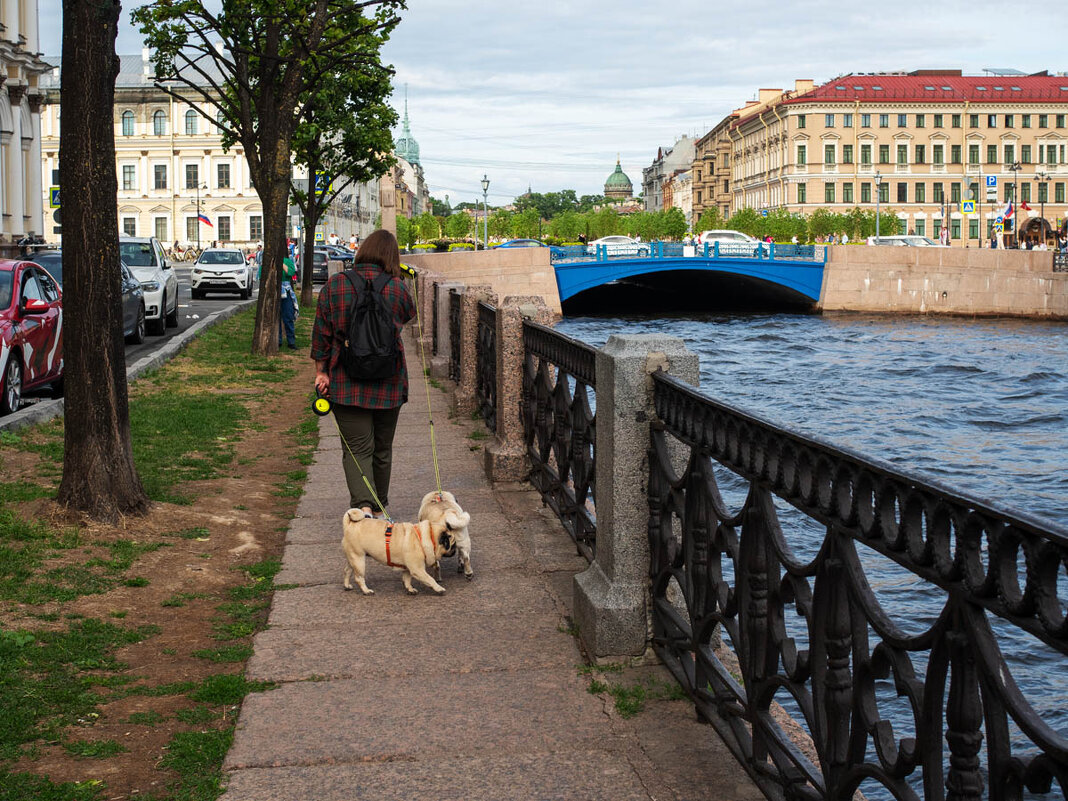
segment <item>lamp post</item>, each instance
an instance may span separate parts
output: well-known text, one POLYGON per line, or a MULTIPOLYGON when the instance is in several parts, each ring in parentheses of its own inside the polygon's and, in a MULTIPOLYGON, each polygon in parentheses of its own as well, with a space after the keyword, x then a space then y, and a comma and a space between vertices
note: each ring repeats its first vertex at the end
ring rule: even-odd
POLYGON ((882 178, 881 173, 877 170, 874 176, 874 180, 876 188, 876 244, 879 244, 880 232, 880 211, 881 189, 882 178))
POLYGON ((1014 173, 1013 193, 1012 197, 1013 209, 1012 219, 1013 229, 1013 240, 1015 248, 1019 248, 1019 240, 1018 236, 1019 228, 1017 224, 1018 216, 1018 174, 1021 168, 1020 162, 1014 162, 1007 168, 1014 173))
POLYGON ((481 183, 484 199, 484 222, 483 241, 484 249, 488 249, 488 189, 490 182, 485 173, 481 183))
POLYGON ((1047 173, 1040 171, 1035 173, 1035 179, 1040 182, 1039 193, 1040 211, 1041 225, 1043 241, 1046 241, 1047 235, 1047 223, 1044 216, 1044 207, 1047 191, 1043 191, 1043 184, 1049 181, 1050 177, 1047 173))
POLYGON ((202 187, 205 191, 208 187, 206 183, 202 183, 198 181, 195 186, 196 192, 196 202, 197 222, 196 226, 197 236, 197 251, 201 251, 200 238, 201 215, 200 204, 200 198, 199 194, 202 187))

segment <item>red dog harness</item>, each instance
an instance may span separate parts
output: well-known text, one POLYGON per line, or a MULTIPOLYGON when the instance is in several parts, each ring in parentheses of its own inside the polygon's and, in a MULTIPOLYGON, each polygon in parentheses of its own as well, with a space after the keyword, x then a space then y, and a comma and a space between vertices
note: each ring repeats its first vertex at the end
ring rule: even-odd
MULTIPOLYGON (((388 523, 385 533, 385 540, 386 562, 388 566, 407 569, 406 565, 393 563, 391 559, 391 539, 393 532, 393 523, 388 523)), ((419 534, 420 541, 422 541, 422 530, 416 527, 419 534)), ((431 536, 432 553, 434 552, 432 536, 431 536)))

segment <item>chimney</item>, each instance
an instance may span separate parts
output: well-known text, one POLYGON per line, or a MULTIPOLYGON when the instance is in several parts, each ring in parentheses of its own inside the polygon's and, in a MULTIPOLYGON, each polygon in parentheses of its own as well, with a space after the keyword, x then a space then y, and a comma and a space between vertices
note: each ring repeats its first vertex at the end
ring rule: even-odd
POLYGON ((153 76, 153 72, 151 60, 151 52, 149 48, 145 47, 142 50, 142 59, 143 77, 150 80, 153 76))
POLYGON ((761 88, 758 95, 760 104, 770 103, 783 93, 781 89, 773 89, 761 88))
POLYGON ((799 96, 807 93, 813 90, 815 86, 813 79, 797 79, 795 82, 795 95, 799 96))

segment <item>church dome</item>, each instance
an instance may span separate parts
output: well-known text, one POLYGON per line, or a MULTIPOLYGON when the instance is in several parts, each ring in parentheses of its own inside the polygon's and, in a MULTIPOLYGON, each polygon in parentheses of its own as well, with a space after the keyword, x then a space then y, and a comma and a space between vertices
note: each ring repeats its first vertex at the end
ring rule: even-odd
POLYGON ((411 164, 416 165, 420 164, 420 151, 418 143, 411 134, 408 115, 407 98, 405 98, 405 110, 403 122, 403 135, 395 141, 395 151, 398 156, 404 159, 411 164))
POLYGON ((617 160, 617 164, 613 173, 609 175, 604 184, 604 192, 605 196, 611 199, 626 199, 631 197, 633 193, 633 186, 630 180, 622 170, 619 160, 617 160))

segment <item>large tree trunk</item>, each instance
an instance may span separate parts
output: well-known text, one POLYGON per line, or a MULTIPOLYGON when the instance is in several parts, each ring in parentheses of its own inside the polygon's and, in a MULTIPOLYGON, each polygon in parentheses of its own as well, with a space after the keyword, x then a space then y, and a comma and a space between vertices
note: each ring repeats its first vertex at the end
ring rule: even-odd
POLYGON ((286 254, 289 189, 289 163, 287 158, 282 164, 284 171, 280 181, 277 169, 272 172, 274 176, 260 195, 264 213, 264 254, 256 321, 253 336, 252 353, 272 356, 278 352, 278 329, 280 317, 280 303, 282 260, 286 254))
POLYGON ((303 226, 305 233, 303 245, 302 263, 308 267, 302 275, 301 295, 300 302, 302 307, 311 308, 314 298, 314 291, 312 271, 314 262, 314 251, 316 247, 315 233, 318 222, 322 215, 323 209, 320 203, 312 197, 304 211, 303 226))
POLYGON ((66 401, 63 475, 57 501, 101 521, 113 521, 123 515, 144 513, 150 505, 132 460, 120 289, 113 108, 114 85, 119 66, 115 45, 120 6, 116 0, 64 0, 61 92, 64 122, 60 143, 60 181, 64 191, 64 361, 66 401))

